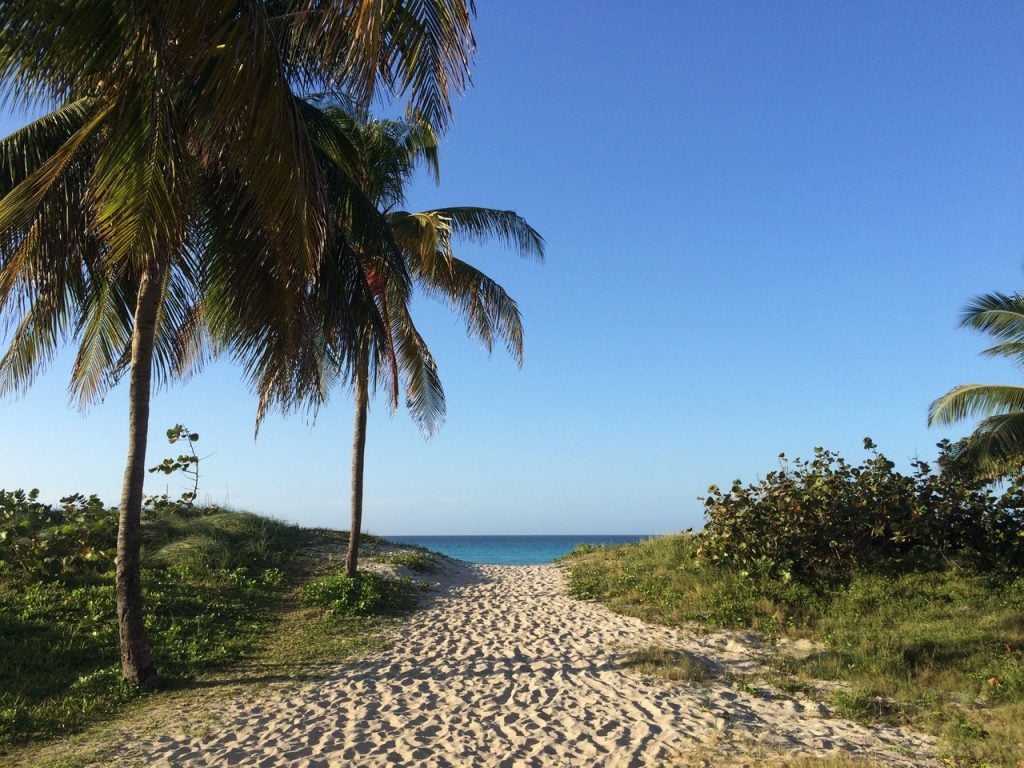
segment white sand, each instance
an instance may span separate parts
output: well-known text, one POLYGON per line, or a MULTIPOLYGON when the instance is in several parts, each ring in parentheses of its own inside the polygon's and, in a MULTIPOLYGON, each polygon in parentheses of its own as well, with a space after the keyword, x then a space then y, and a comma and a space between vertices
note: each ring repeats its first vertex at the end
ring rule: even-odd
POLYGON ((734 634, 699 636, 650 625, 566 596, 558 566, 459 566, 447 573, 431 606, 413 616, 384 653, 355 664, 338 665, 313 682, 259 686, 207 716, 211 733, 193 737, 196 713, 187 707, 171 713, 159 736, 127 740, 117 751, 125 763, 167 766, 559 766, 755 765, 769 753, 821 755, 834 751, 872 758, 887 766, 931 766, 932 739, 900 729, 869 728, 833 718, 824 706, 779 695, 750 695, 728 685, 728 675, 757 669, 758 650, 734 634), (645 677, 621 666, 627 652, 656 645, 696 653, 721 674, 708 683, 668 683, 645 677))

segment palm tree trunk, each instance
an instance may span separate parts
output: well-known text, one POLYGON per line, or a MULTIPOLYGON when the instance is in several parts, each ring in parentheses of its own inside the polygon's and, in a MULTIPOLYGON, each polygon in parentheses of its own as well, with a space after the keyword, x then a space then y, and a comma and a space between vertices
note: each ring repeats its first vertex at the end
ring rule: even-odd
POLYGON ((139 284, 132 337, 129 402, 129 440, 126 466, 122 489, 117 540, 116 582, 116 605, 123 675, 127 680, 146 687, 155 687, 159 680, 145 633, 140 565, 141 537, 141 513, 149 417, 152 364, 155 331, 162 290, 163 270, 158 269, 143 275, 139 284))
POLYGON ((353 444, 351 489, 351 524, 345 570, 347 576, 355 577, 357 572, 358 552, 362 514, 364 461, 368 404, 369 395, 368 353, 359 352, 358 355, 355 379, 355 422, 353 444))

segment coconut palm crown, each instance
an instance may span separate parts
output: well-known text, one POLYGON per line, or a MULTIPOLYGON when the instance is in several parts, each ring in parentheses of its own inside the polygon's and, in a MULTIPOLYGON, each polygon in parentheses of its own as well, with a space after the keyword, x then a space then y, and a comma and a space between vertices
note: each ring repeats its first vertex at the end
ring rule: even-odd
MULTIPOLYGON (((929 425, 948 425, 973 417, 982 417, 974 431, 962 444, 960 453, 974 465, 981 476, 994 479, 1019 470, 1024 464, 1024 387, 1011 385, 965 384, 954 388, 932 403, 929 410, 929 425)), ((979 330, 995 338, 999 342, 981 352, 986 356, 1010 358, 1019 366, 1024 367, 1024 296, 994 293, 977 297, 966 306, 961 319, 961 326, 979 330)))
MULTIPOLYGON (((355 575, 362 513, 362 492, 367 410, 373 389, 383 389, 393 410, 398 404, 400 390, 404 390, 407 409, 426 436, 433 434, 444 419, 446 404, 436 364, 410 313, 411 287, 403 278, 404 272, 427 295, 449 302, 466 323, 467 331, 490 351, 500 339, 520 366, 523 358, 523 329, 518 305, 499 284, 455 255, 455 242, 460 238, 482 242, 492 239, 526 257, 543 260, 544 242, 540 235, 516 212, 474 207, 451 207, 413 213, 401 210, 409 181, 418 167, 424 167, 438 179, 437 138, 430 126, 418 122, 378 120, 363 122, 342 108, 328 107, 321 112, 340 143, 348 143, 361 160, 350 174, 361 182, 363 194, 384 214, 391 240, 403 257, 402 269, 398 269, 376 243, 353 239, 327 247, 323 268, 309 296, 307 317, 314 329, 306 331, 305 363, 292 364, 292 370, 317 370, 317 376, 304 376, 305 386, 296 386, 285 377, 270 375, 257 385, 262 404, 287 409, 303 405, 315 410, 328 399, 332 386, 340 380, 351 383, 355 396, 351 508, 352 515, 346 571, 355 575), (347 248, 358 249, 358 290, 343 292, 349 297, 362 300, 362 307, 351 307, 348 316, 364 319, 354 327, 337 325, 333 297, 343 294, 337 280, 351 280, 347 248), (339 340, 354 330, 356 354, 344 357, 336 351, 339 340)), ((342 221, 347 215, 342 207, 335 210, 342 221)))

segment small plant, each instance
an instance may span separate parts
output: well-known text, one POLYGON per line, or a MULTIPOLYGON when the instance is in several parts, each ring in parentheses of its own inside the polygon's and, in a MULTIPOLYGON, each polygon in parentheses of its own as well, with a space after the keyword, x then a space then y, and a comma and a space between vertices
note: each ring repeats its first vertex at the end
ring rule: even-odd
POLYGON ((411 579, 405 578, 398 579, 385 577, 375 573, 361 571, 354 577, 338 574, 320 577, 309 582, 303 587, 301 598, 305 605, 329 610, 337 613, 363 616, 392 613, 414 607, 416 600, 416 588, 411 579))
POLYGON ((435 556, 426 549, 405 549, 381 554, 378 559, 382 562, 403 566, 418 573, 435 573, 439 571, 440 567, 435 556))
POLYGON ((571 552, 557 559, 558 560, 565 560, 574 556, 580 556, 599 550, 599 545, 587 543, 577 543, 571 552))
MULTIPOLYGON (((181 441, 186 441, 188 453, 183 453, 176 457, 165 458, 161 463, 148 469, 150 473, 160 472, 169 476, 179 471, 191 482, 192 490, 182 493, 178 503, 188 507, 193 505, 198 496, 200 459, 195 450, 195 444, 199 439, 199 434, 188 429, 185 425, 177 424, 166 432, 168 442, 172 445, 181 441)), ((161 496, 153 497, 149 500, 153 505, 170 504, 167 494, 161 496)))
POLYGON ((645 674, 652 674, 672 681, 698 683, 708 682, 713 676, 713 671, 709 663, 685 651, 670 649, 659 646, 653 646, 629 653, 622 665, 645 674))

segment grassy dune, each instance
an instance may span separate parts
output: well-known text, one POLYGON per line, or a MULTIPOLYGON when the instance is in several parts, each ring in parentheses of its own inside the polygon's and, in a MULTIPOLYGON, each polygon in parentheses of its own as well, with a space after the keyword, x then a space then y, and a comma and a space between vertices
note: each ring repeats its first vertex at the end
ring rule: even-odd
MULTIPOLYGON (((1019 767, 1024 756, 1024 580, 998 581, 953 570, 888 576, 877 574, 856 575, 845 585, 817 589, 775 581, 758 582, 729 571, 708 567, 696 555, 695 536, 677 535, 619 547, 577 551, 567 559, 571 592, 578 597, 597 599, 617 611, 661 623, 712 628, 751 628, 777 638, 800 639, 804 653, 775 655, 771 677, 764 683, 824 700, 841 715, 864 721, 904 724, 937 734, 952 765, 1019 767)), ((635 662, 675 679, 693 679, 692 662, 653 651, 635 662)))
MULTIPOLYGON (((312 590, 331 598, 331 587, 347 587, 337 574, 347 540, 337 531, 306 529, 246 513, 225 510, 169 507, 144 513, 144 584, 149 638, 167 689, 184 689, 206 676, 228 670, 268 678, 299 675, 308 666, 349 657, 381 644, 383 633, 396 622, 390 609, 408 606, 411 583, 385 582, 387 605, 361 601, 359 610, 328 610, 302 597, 312 590)), ((113 512, 89 501, 74 505, 72 512, 59 513, 8 495, 0 497, 0 533, 7 531, 0 549, 0 755, 13 746, 55 737, 117 712, 144 695, 121 681, 112 574, 113 512)), ((367 557, 381 549, 381 539, 364 537, 367 557)), ((380 592, 380 580, 368 579, 366 584, 380 592)), ((424 560, 422 553, 409 553, 408 558, 424 560)))

